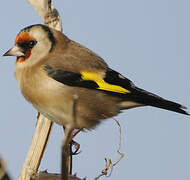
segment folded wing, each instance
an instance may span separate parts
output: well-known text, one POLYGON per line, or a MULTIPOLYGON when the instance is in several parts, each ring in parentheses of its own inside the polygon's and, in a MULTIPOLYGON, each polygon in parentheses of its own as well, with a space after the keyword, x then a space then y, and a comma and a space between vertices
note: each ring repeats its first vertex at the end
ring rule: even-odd
POLYGON ((164 99, 154 94, 139 88, 134 85, 131 81, 112 69, 108 68, 106 72, 95 72, 83 70, 80 71, 80 73, 72 72, 61 69, 55 69, 50 66, 46 65, 44 68, 48 76, 52 78, 57 81, 66 85, 86 88, 100 91, 104 91, 104 92, 121 98, 125 101, 129 100, 130 101, 136 102, 141 104, 146 105, 152 106, 168 110, 184 114, 189 115, 184 109, 186 109, 185 107, 180 104, 164 99))

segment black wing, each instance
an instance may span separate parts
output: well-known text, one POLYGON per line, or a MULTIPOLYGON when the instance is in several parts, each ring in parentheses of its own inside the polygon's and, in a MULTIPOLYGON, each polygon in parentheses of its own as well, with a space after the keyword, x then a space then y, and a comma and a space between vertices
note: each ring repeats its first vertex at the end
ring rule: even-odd
POLYGON ((103 91, 106 93, 119 97, 123 98, 124 100, 128 100, 136 102, 141 104, 148 105, 160 108, 165 109, 184 114, 189 115, 184 109, 186 109, 185 107, 180 104, 170 101, 164 99, 154 94, 144 90, 137 87, 128 79, 123 76, 117 72, 113 70, 108 68, 104 75, 105 76, 100 76, 98 73, 86 71, 82 71, 79 73, 72 72, 66 71, 59 69, 53 69, 53 68, 49 66, 45 66, 44 69, 48 75, 49 76, 57 81, 66 85, 87 88, 96 90, 103 91))

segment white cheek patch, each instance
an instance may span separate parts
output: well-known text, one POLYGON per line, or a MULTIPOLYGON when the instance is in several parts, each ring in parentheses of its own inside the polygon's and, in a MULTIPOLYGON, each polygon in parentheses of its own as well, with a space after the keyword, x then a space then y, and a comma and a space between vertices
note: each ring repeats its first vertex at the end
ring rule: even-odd
POLYGON ((47 36, 46 32, 45 34, 42 28, 40 27, 35 27, 35 30, 32 30, 30 31, 30 35, 36 39, 37 41, 41 41, 46 38, 48 38, 45 36, 47 36))

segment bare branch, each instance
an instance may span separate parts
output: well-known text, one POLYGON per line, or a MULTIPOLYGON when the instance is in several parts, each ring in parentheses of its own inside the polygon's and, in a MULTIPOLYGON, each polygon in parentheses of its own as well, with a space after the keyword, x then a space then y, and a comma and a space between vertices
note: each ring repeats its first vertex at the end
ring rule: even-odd
MULTIPOLYGON (((21 180, 29 180, 32 176, 36 174, 42 157, 49 138, 52 126, 52 122, 43 116, 41 114, 38 118, 35 132, 25 161, 21 172, 18 179, 21 180)), ((52 28, 54 28, 60 31, 62 31, 62 29, 60 17, 57 11, 51 4, 51 0, 28 0, 38 13, 41 17, 45 24, 52 28)))
POLYGON ((45 25, 46 23, 46 25, 59 31, 62 31, 62 26, 60 17, 58 12, 51 4, 51 0, 28 0, 30 3, 35 9, 41 17, 44 22, 45 25))
POLYGON ((42 157, 46 147, 49 137, 52 127, 52 122, 44 117, 45 116, 40 115, 37 122, 35 132, 28 152, 26 158, 21 172, 18 179, 21 180, 28 180, 37 173, 38 168, 40 164, 42 157))

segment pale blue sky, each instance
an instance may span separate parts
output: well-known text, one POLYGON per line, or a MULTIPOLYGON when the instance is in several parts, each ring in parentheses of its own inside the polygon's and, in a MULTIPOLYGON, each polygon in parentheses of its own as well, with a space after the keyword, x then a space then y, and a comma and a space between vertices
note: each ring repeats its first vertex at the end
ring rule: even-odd
MULTIPOLYGON (((120 72, 128 78, 135 82, 136 85, 159 95, 163 97, 183 104, 190 108, 190 97, 189 99, 190 85, 189 81, 190 73, 190 13, 189 9, 190 5, 190 1, 186 0, 135 0, 131 1, 127 0, 97 0, 93 1, 85 0, 53 0, 54 5, 59 11, 63 21, 63 28, 66 35, 72 39, 81 43, 97 53, 106 60, 110 67, 120 72)), ((114 170, 110 180, 120 179, 141 180, 166 180, 170 179, 175 180, 190 180, 190 117, 172 112, 149 107, 145 107, 126 111, 117 117, 122 127, 122 150, 125 154, 124 158, 114 170)), ((10 175, 16 179, 21 169, 23 163, 34 131, 36 120, 36 110, 29 104, 25 101, 20 92, 16 81, 14 77, 14 70, 15 58, 11 57, 0 57, 0 80, 1 84, 0 97, 1 120, 0 133, 0 154, 6 161, 10 175)), ((82 153, 75 158, 73 171, 78 173, 79 177, 88 177, 88 179, 92 179, 99 174, 104 165, 104 157, 110 157, 114 162, 118 157, 116 152, 118 144, 118 128, 113 120, 108 119, 94 131, 79 134, 76 139, 81 145, 82 153)), ((7 0, 2 2, 0 8, 1 30, 0 54, 2 54, 12 46, 17 33, 24 27, 32 24, 43 23, 38 15, 26 0, 12 1, 14 0, 7 0)), ((60 144, 63 137, 62 127, 55 125, 45 154, 39 170, 47 169, 51 172, 59 172, 60 166, 60 144)))

